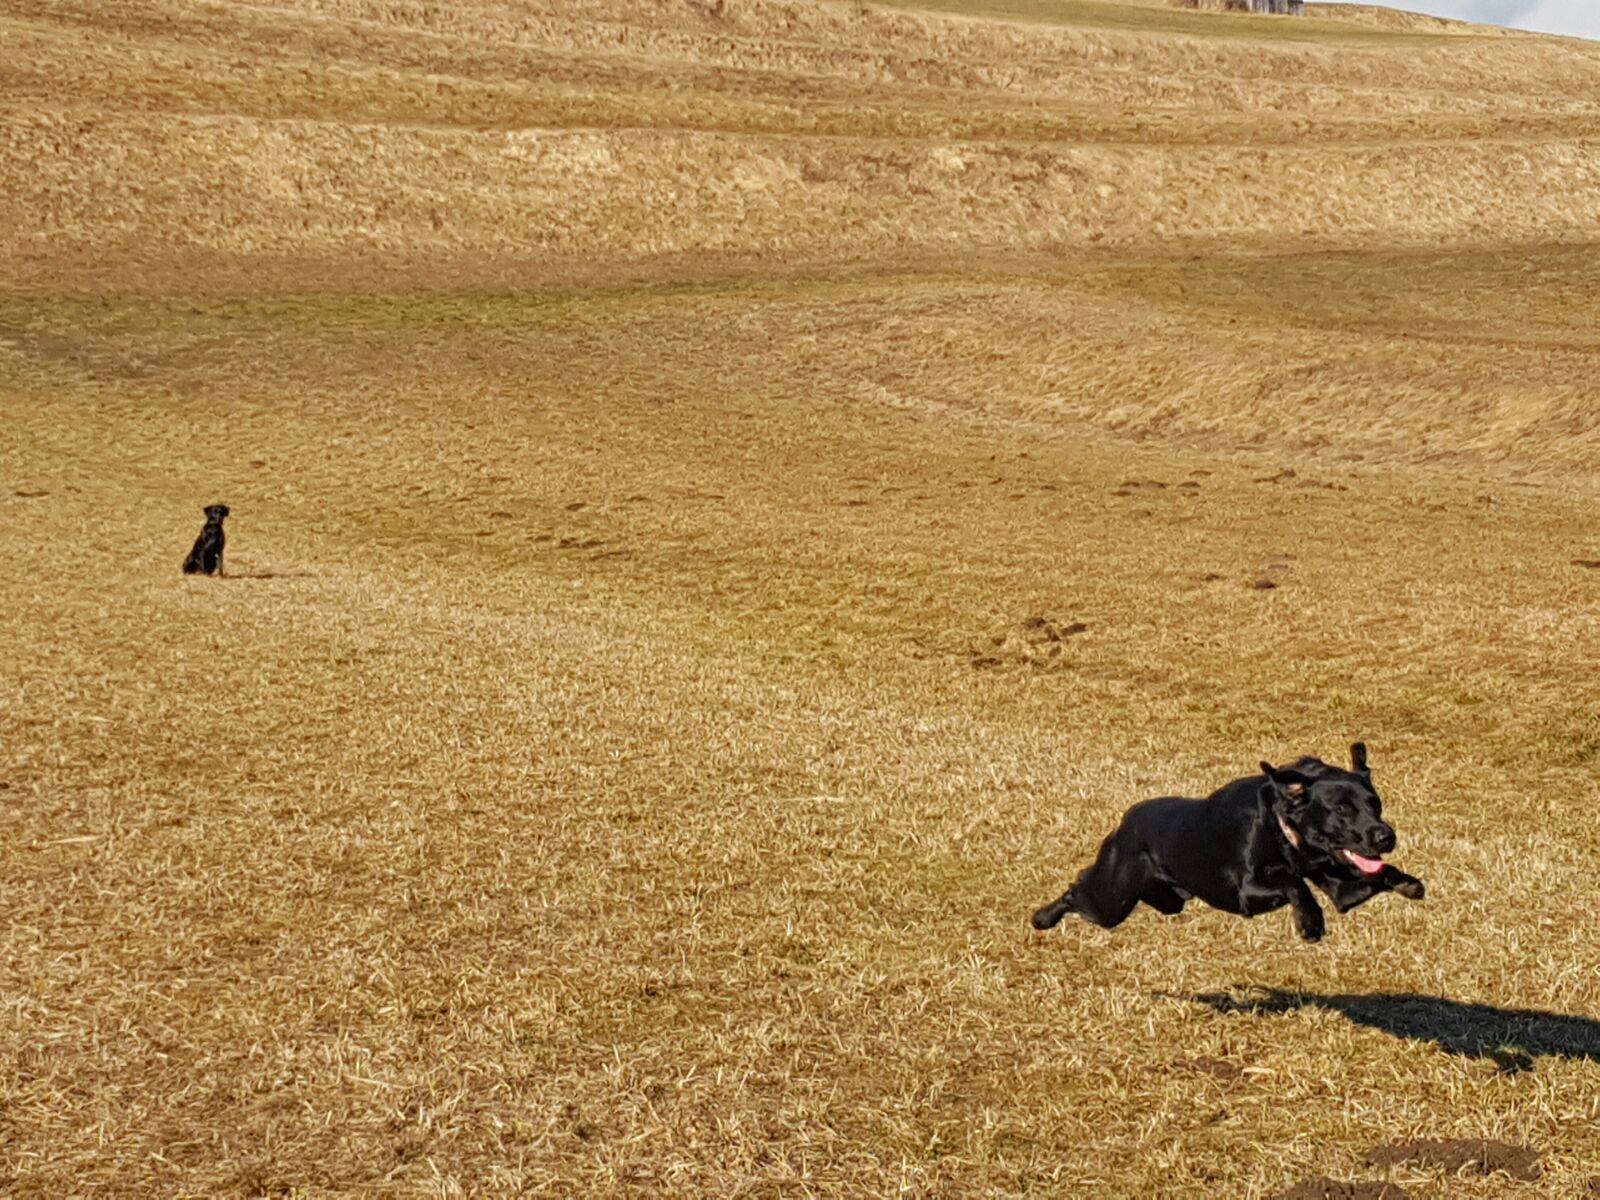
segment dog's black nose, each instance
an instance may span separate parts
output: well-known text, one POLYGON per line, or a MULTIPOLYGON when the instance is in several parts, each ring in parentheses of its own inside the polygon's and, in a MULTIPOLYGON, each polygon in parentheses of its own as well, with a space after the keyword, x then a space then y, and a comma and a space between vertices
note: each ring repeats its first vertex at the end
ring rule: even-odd
POLYGON ((1396 844, 1396 836, 1392 828, 1385 825, 1376 828, 1369 835, 1369 842, 1373 850, 1380 854, 1388 853, 1393 850, 1396 844))

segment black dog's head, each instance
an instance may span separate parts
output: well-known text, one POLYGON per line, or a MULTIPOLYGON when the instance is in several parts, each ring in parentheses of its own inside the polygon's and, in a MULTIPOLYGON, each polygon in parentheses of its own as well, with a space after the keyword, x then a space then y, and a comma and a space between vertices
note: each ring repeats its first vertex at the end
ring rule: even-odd
POLYGON ((218 524, 231 513, 227 505, 218 503, 206 506, 203 511, 209 523, 218 524))
POLYGON ((1364 742, 1351 746, 1352 770, 1345 770, 1307 757, 1281 769, 1262 762, 1267 781, 1263 791, 1272 807, 1306 845, 1369 875, 1383 870, 1382 855, 1393 850, 1397 840, 1393 828, 1382 819, 1382 803, 1371 782, 1364 742))

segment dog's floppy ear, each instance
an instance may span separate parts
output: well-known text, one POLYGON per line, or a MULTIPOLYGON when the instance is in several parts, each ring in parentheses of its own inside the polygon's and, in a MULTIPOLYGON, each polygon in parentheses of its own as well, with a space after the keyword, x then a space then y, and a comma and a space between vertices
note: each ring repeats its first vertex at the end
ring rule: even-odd
POLYGON ((1350 749, 1352 765, 1352 769, 1357 773, 1364 774, 1370 774, 1368 765, 1367 748, 1365 743, 1359 741, 1352 744, 1350 749))
POLYGON ((1270 787, 1293 806, 1304 800, 1313 781, 1312 777, 1292 768, 1277 768, 1264 761, 1260 765, 1263 772, 1268 778, 1270 787))

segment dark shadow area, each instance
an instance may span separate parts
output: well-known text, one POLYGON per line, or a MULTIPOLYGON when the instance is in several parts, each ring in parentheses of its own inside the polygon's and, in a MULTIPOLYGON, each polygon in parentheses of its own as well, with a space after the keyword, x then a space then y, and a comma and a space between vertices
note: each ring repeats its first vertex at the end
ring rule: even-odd
POLYGON ((1413 993, 1323 994, 1293 992, 1272 988, 1251 988, 1235 994, 1216 992, 1183 997, 1224 1013, 1283 1014, 1310 1007, 1336 1012, 1353 1022, 1401 1038, 1432 1043, 1447 1054, 1489 1059, 1508 1072, 1531 1070, 1539 1057, 1557 1057, 1600 1062, 1600 1019, 1533 1009, 1511 1009, 1413 993))
POLYGON ((247 571, 230 571, 225 576, 221 577, 224 582, 231 580, 267 580, 285 578, 299 578, 310 577, 311 572, 247 571))

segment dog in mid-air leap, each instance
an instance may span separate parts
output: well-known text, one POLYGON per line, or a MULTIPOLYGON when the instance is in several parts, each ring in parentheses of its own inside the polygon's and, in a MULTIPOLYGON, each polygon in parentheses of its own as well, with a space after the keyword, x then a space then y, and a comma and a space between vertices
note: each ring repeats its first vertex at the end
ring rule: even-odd
POLYGON ((1231 782, 1204 800, 1163 796, 1133 805, 1101 846, 1095 860, 1058 900, 1037 910, 1031 918, 1035 929, 1049 929, 1071 912, 1107 929, 1118 926, 1141 901, 1165 915, 1178 914, 1192 897, 1224 911, 1250 917, 1291 905, 1299 934, 1314 943, 1325 933, 1324 915, 1306 882, 1315 883, 1342 913, 1387 890, 1418 901, 1426 894, 1422 881, 1382 861, 1397 843, 1394 829, 1382 819, 1382 804, 1371 780, 1364 743, 1353 744, 1351 771, 1306 756, 1280 769, 1262 762, 1262 774, 1231 782))
POLYGON ((223 575, 223 559, 225 544, 223 521, 231 513, 227 505, 214 503, 202 509, 207 520, 183 564, 183 574, 223 575))

